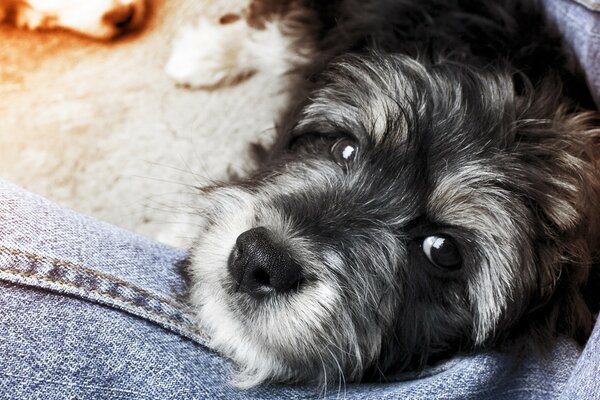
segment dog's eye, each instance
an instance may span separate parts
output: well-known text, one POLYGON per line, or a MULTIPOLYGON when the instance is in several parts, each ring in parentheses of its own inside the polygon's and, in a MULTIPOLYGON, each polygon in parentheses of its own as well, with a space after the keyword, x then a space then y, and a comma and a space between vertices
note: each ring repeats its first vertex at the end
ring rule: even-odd
POLYGON ((341 139, 334 144, 331 148, 331 153, 333 158, 338 164, 343 165, 353 161, 356 157, 358 150, 357 143, 349 139, 341 139))
POLYGON ((440 235, 433 235, 425 238, 422 243, 422 248, 423 252, 429 261, 436 266, 447 269, 457 269, 461 267, 462 260, 459 252, 455 244, 451 238, 440 235))

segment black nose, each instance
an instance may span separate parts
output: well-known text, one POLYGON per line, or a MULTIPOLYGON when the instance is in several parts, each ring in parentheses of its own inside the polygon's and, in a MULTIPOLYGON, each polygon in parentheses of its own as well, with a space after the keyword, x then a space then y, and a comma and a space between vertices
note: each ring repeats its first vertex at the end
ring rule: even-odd
POLYGON ((298 287, 301 277, 302 271, 301 267, 282 246, 277 244, 272 240, 270 232, 264 226, 248 230, 237 237, 235 246, 229 258, 229 272, 238 284, 240 289, 256 297, 261 297, 276 292, 280 293, 289 291, 298 287))

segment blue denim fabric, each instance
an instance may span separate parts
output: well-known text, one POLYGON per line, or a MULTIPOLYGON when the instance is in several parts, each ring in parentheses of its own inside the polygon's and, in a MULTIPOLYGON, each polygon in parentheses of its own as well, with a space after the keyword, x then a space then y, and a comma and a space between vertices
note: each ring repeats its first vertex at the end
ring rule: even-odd
POLYGON ((174 265, 186 255, 181 251, 155 243, 109 225, 56 206, 13 185, 0 182, 0 399, 267 399, 271 398, 304 399, 317 397, 359 399, 539 399, 558 398, 562 393, 570 399, 600 398, 597 383, 600 335, 598 330, 581 357, 579 348, 567 339, 560 340, 548 356, 504 354, 492 352, 454 359, 416 376, 404 376, 391 383, 339 386, 323 392, 311 387, 274 386, 245 391, 236 390, 227 382, 232 364, 205 347, 205 337, 193 327, 187 307, 178 298, 185 286, 174 265))
MULTIPOLYGON (((183 251, 164 246, 52 204, 13 185, 0 181, 0 399, 288 399, 329 398, 367 399, 600 399, 600 324, 583 351, 567 339, 561 339, 548 355, 486 353, 456 358, 416 376, 403 376, 390 383, 339 386, 323 392, 311 387, 273 386, 239 392, 228 383, 228 376, 234 365, 205 347, 206 338, 194 328, 189 310, 180 299, 184 284, 174 265, 186 255, 183 251)), ((597 101, 600 97, 600 15, 591 11, 600 9, 598 0, 581 0, 588 8, 566 0, 546 0, 547 12, 554 18, 584 67, 597 101)))
POLYGON ((584 71, 596 103, 600 108, 600 0, 576 0, 576 2, 569 0, 544 0, 547 13, 555 22, 565 40, 570 46, 584 71))
POLYGON ((580 4, 589 9, 592 11, 600 11, 600 0, 574 0, 575 2, 580 4))

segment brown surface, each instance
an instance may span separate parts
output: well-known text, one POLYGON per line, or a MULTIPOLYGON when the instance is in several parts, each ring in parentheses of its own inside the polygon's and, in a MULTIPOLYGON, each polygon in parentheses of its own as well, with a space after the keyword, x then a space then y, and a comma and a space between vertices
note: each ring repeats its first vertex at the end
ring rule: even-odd
POLYGON ((201 14, 217 19, 227 12, 239 12, 244 2, 235 0, 217 2, 193 0, 156 2, 153 14, 143 31, 110 43, 99 42, 63 32, 36 32, 18 31, 9 26, 0 26, 0 177, 14 182, 64 205, 155 238, 173 227, 181 211, 188 211, 193 202, 190 185, 203 180, 198 176, 223 177, 231 159, 235 168, 244 167, 247 144, 270 127, 279 99, 269 93, 276 90, 272 75, 260 74, 236 86, 212 91, 192 91, 175 87, 163 72, 173 36, 179 27, 194 23, 201 14))

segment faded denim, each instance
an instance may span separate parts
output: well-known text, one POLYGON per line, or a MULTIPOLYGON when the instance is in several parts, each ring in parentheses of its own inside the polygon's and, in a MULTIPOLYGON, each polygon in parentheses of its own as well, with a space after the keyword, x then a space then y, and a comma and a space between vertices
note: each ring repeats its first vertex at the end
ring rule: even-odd
POLYGON ((179 298, 185 286, 174 265, 185 256, 184 252, 149 241, 117 228, 62 208, 10 184, 0 182, 0 399, 263 399, 274 398, 301 399, 318 397, 360 399, 430 399, 434 398, 455 399, 474 398, 537 399, 556 398, 561 393, 574 393, 575 398, 590 398, 599 389, 585 386, 596 381, 594 371, 589 369, 590 359, 598 358, 598 336, 580 360, 580 348, 567 340, 561 340, 547 359, 526 354, 520 363, 515 355, 491 353, 455 359, 412 379, 385 384, 351 385, 323 393, 309 387, 274 386, 239 392, 227 382, 231 364, 205 347, 202 334, 194 330, 189 311, 179 298), (579 372, 571 378, 571 371, 579 372))
MULTIPOLYGON (((228 375, 234 365, 205 347, 205 337, 194 329, 189 310, 181 300, 184 283, 175 266, 185 253, 62 208, 8 183, 0 182, 0 399, 298 399, 321 398, 376 399, 600 399, 600 324, 583 350, 567 339, 560 340, 547 356, 490 352, 451 360, 418 376, 404 376, 391 383, 339 386, 323 392, 311 387, 274 386, 245 391, 236 390, 228 382, 228 375)), ((546 0, 546 6, 587 71, 588 81, 600 101, 600 15, 589 10, 600 9, 600 1, 580 0, 589 8, 564 0, 546 0)))
POLYGON ((596 105, 600 107, 600 0, 575 0, 576 2, 569 0, 544 0, 547 13, 555 22, 564 39, 570 46, 586 76, 588 84, 594 97, 596 105))

